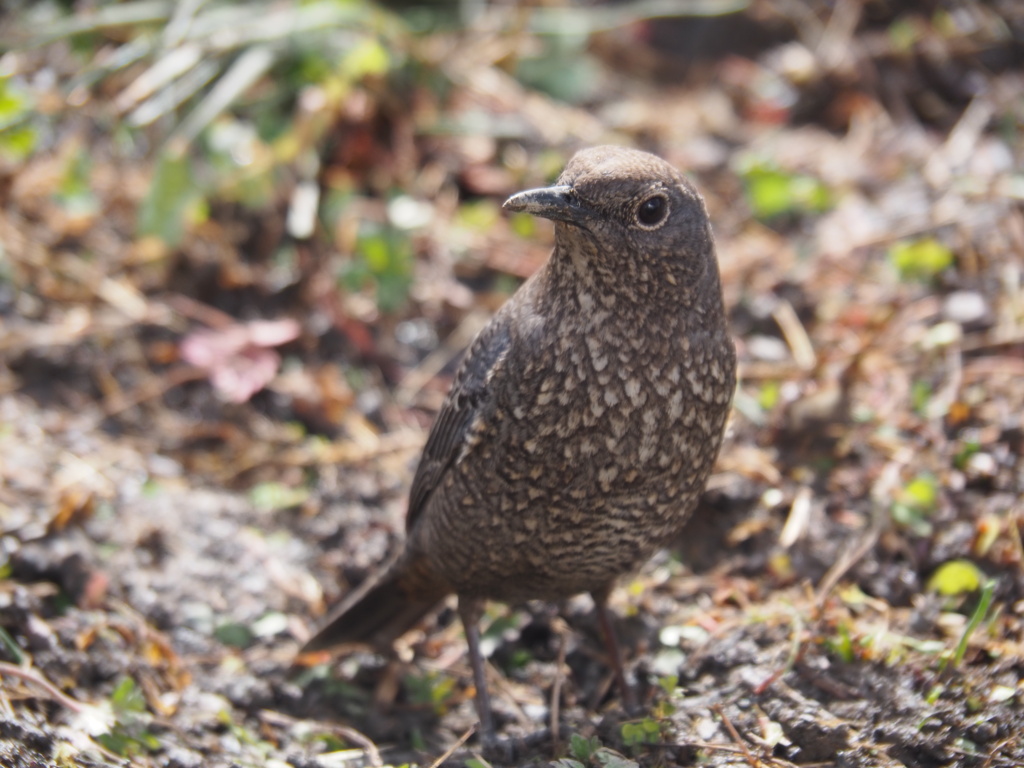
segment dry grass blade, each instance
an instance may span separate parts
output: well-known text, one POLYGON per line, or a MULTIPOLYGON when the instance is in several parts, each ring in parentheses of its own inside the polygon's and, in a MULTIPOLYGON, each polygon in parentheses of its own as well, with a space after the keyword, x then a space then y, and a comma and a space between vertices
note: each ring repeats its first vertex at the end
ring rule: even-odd
POLYGON ((164 0, 141 0, 136 2, 104 6, 90 13, 85 13, 57 20, 50 23, 46 32, 31 40, 30 46, 35 47, 43 46, 66 37, 113 28, 160 22, 168 18, 175 4, 164 0))
POLYGON ((14 677, 42 689, 51 699, 72 712, 82 713, 91 708, 90 705, 80 702, 64 693, 37 671, 0 661, 0 680, 3 676, 14 677))
POLYGON ((270 47, 253 47, 248 49, 237 59, 217 82, 210 92, 193 110, 178 127, 172 135, 171 140, 180 139, 190 143, 219 115, 231 105, 269 69, 273 63, 275 56, 270 47))
POLYGON ((762 764, 751 752, 731 721, 726 715, 722 707, 716 704, 711 708, 720 718, 732 738, 742 752, 749 765, 755 768, 761 768, 762 764))
POLYGON ((332 2, 317 2, 296 7, 279 5, 275 3, 254 3, 217 8, 199 15, 193 20, 185 39, 198 42, 212 51, 225 51, 262 44, 289 43, 314 33, 354 29, 369 20, 372 15, 365 4, 340 4, 332 2))
POLYGON ((84 88, 90 88, 110 75, 126 69, 152 55, 157 48, 158 36, 141 34, 130 41, 111 50, 104 50, 98 53, 88 65, 72 80, 69 89, 72 93, 84 88))
POLYGON ((438 768, 446 762, 472 735, 476 731, 477 726, 473 725, 464 732, 446 751, 430 764, 429 768, 438 768))
POLYGON ((149 125, 173 111, 196 95, 214 79, 220 71, 220 65, 211 61, 202 61, 193 69, 183 75, 173 85, 159 91, 151 98, 142 103, 127 116, 126 123, 138 127, 149 125))
POLYGON ((805 534, 810 521, 812 507, 813 491, 808 486, 803 486, 798 491, 792 503, 790 511, 779 538, 779 544, 784 548, 789 548, 805 534))
POLYGON ((166 47, 170 48, 178 45, 184 40, 196 17, 206 0, 182 0, 177 3, 173 14, 163 32, 163 42, 166 47))
POLYGON ((157 91, 186 74, 203 60, 203 53, 200 47, 195 45, 185 45, 172 50, 160 58, 126 87, 114 101, 115 107, 122 112, 127 112, 157 91))
POLYGON ((842 577, 873 548, 889 520, 888 513, 889 503, 898 484, 900 469, 910 460, 905 451, 901 451, 899 456, 888 463, 883 469, 871 492, 871 505, 872 513, 870 525, 852 549, 846 551, 821 580, 815 594, 816 603, 820 608, 828 595, 842 577))
POLYGON ((380 768, 383 764, 379 750, 372 740, 354 728, 336 723, 329 723, 321 721, 301 720, 273 710, 260 710, 259 715, 260 719, 266 723, 278 726, 293 727, 298 725, 311 726, 339 736, 344 740, 358 746, 364 753, 369 764, 375 768, 380 768))
MULTIPOLYGON (((628 588, 622 635, 667 695, 650 688, 631 730, 625 731, 603 655, 537 613, 494 620, 487 676, 502 711, 497 737, 522 764, 703 761, 707 766, 896 765, 893 755, 933 754, 989 768, 1024 764, 1019 698, 1024 499, 1024 186, 1021 182, 1024 3, 958 3, 924 14, 912 2, 715 0, 510 3, 378 5, 357 0, 103 0, 37 3, 5 2, 0 80, 0 637, 0 701, 0 764, 26 768, 63 759, 154 768, 171 759, 212 767, 314 761, 337 767, 378 764, 486 763, 478 735, 465 734, 471 707, 460 630, 447 609, 401 640, 397 661, 357 651, 329 666, 308 656, 293 672, 294 648, 328 596, 364 582, 395 553, 416 458, 463 350, 509 289, 538 269, 550 250, 551 230, 500 212, 508 193, 549 183, 580 145, 615 144, 650 149, 686 173, 703 193, 721 251, 731 331, 744 367, 725 447, 694 526, 678 537, 684 560, 660 557, 628 588), (933 575, 959 560, 973 564, 976 590, 935 597, 933 575), (300 332, 286 343, 257 322, 302 317, 300 332)), ((586 599, 564 603, 570 623, 588 627, 586 599)))
POLYGON ((817 358, 810 338, 791 303, 786 300, 780 300, 777 304, 772 313, 782 332, 791 350, 794 360, 802 370, 808 371, 814 368, 817 363, 817 358))
POLYGON ((530 30, 542 34, 564 34, 569 30, 574 34, 590 34, 617 29, 634 22, 667 17, 710 17, 736 13, 750 6, 749 0, 635 0, 615 5, 584 7, 573 6, 561 7, 540 6, 530 17, 530 30))

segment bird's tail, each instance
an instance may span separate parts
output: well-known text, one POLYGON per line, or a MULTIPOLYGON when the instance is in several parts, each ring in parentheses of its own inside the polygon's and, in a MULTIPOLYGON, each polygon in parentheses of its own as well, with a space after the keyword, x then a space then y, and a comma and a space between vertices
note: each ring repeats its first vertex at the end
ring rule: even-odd
POLYGON ((382 577, 370 580, 351 594, 332 610, 321 628, 303 647, 301 653, 320 651, 344 645, 367 645, 382 649, 390 647, 392 643, 434 609, 449 591, 434 578, 422 563, 402 561, 386 570, 382 577))

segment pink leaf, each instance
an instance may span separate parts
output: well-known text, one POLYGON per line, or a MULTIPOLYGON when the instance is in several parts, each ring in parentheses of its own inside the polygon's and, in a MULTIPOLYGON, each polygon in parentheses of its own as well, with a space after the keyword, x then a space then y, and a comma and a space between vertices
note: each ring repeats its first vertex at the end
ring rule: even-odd
POLYGON ((282 358, 270 348, 295 339, 300 333, 300 324, 291 318, 271 321, 253 321, 243 324, 232 324, 221 328, 197 330, 183 339, 179 348, 181 359, 207 371, 212 384, 221 396, 232 402, 245 402, 270 382, 276 374, 282 358))

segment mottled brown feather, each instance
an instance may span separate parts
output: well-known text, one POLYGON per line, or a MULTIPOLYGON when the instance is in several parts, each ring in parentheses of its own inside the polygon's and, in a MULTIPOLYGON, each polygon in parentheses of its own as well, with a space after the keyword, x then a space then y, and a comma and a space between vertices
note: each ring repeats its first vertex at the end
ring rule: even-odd
MULTIPOLYGON (((360 598, 350 598, 310 643, 315 649, 356 638, 386 645, 446 594, 457 593, 463 620, 473 624, 481 600, 557 599, 587 590, 602 607, 615 578, 637 567, 677 533, 696 504, 718 453, 735 385, 736 359, 728 332, 710 223, 701 196, 680 172, 654 155, 617 147, 599 147, 577 153, 553 187, 514 195, 505 206, 555 220, 555 247, 549 261, 516 292, 472 343, 427 441, 411 488, 405 547, 383 577, 360 598)), ((475 632, 468 633, 485 735, 491 731, 475 632)))

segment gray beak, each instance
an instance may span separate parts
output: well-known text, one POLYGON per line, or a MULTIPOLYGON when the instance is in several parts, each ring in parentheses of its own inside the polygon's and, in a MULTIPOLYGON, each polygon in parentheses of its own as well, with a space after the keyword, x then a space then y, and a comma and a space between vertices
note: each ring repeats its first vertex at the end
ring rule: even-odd
POLYGON ((550 187, 527 190, 514 195, 505 202, 503 207, 512 211, 529 213, 533 215, 557 221, 580 225, 590 217, 590 210, 581 203, 570 185, 559 185, 550 187))

